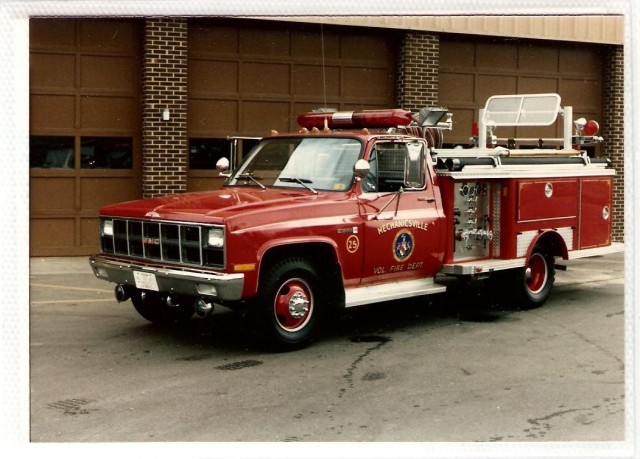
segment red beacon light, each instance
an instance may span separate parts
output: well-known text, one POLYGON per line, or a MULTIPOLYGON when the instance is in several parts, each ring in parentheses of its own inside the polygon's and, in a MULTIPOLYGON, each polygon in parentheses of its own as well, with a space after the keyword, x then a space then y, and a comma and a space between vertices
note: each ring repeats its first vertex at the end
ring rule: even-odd
POLYGON ((584 118, 580 118, 574 121, 576 133, 573 138, 574 149, 578 149, 582 145, 592 145, 603 141, 602 137, 598 137, 597 135, 599 131, 599 125, 597 121, 593 120, 588 121, 584 118))
POLYGON ((327 127, 330 129, 350 128, 354 129, 371 128, 384 128, 410 125, 413 120, 411 112, 401 109, 387 109, 383 110, 340 111, 330 112, 309 112, 298 115, 297 122, 302 128, 311 129, 315 128, 320 129, 327 127))
POLYGON ((590 121, 587 121, 583 128, 583 131, 584 135, 589 136, 594 136, 598 134, 599 130, 599 125, 597 121, 593 120, 588 120, 590 121))
POLYGON ((478 122, 474 121, 472 125, 472 136, 474 137, 478 137, 479 135, 479 126, 478 122))
POLYGON ((582 136, 592 137, 597 135, 599 131, 599 125, 597 121, 593 120, 588 121, 584 118, 580 118, 574 122, 576 127, 577 135, 582 136))

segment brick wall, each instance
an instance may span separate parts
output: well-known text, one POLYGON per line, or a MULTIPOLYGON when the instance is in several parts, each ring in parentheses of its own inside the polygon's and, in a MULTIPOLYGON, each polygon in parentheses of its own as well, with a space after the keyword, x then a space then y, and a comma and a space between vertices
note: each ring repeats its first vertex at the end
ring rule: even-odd
POLYGON ((604 139, 602 153, 611 159, 617 175, 614 177, 612 234, 613 232, 613 241, 622 242, 624 237, 624 52, 622 46, 610 46, 605 58, 604 93, 604 116, 601 133, 604 139))
POLYGON ((147 18, 145 25, 143 79, 143 138, 142 142, 143 160, 143 173, 142 184, 144 197, 152 197, 167 194, 185 192, 187 182, 186 177, 188 148, 187 143, 187 20, 183 18, 147 18), (162 118, 163 109, 169 109, 170 119, 166 122, 162 118))
POLYGON ((439 45, 439 35, 430 33, 416 32, 407 32, 404 37, 400 52, 397 96, 397 100, 400 107, 411 111, 417 111, 426 106, 438 106, 439 45))

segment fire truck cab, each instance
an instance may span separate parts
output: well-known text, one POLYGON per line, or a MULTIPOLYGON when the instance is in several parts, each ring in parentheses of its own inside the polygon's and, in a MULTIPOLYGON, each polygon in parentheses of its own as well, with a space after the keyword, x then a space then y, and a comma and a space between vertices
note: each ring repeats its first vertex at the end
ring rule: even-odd
POLYGON ((307 344, 330 311, 377 302, 445 292, 442 276, 504 278, 512 299, 525 308, 540 305, 548 298, 554 282, 556 258, 569 259, 609 253, 623 248, 611 242, 612 180, 614 173, 605 158, 591 158, 580 147, 602 140, 597 135, 597 123, 581 119, 574 122, 571 107, 561 108, 558 94, 493 96, 481 111, 473 148, 442 149, 443 132, 452 127, 451 114, 441 108, 425 109, 416 114, 401 109, 345 112, 323 110, 299 115, 300 133, 273 134, 261 140, 234 171, 227 171, 229 160, 219 162, 219 169, 228 177, 222 190, 169 196, 112 205, 101 209, 101 252, 89 260, 97 277, 115 283, 117 301, 131 300, 138 313, 152 322, 178 323, 195 314, 206 317, 217 303, 245 313, 269 343, 290 349, 307 344), (535 139, 537 143, 559 144, 550 148, 516 149, 519 139, 508 139, 506 148, 494 134, 502 126, 546 126, 555 123, 558 115, 564 116, 562 139, 535 139))

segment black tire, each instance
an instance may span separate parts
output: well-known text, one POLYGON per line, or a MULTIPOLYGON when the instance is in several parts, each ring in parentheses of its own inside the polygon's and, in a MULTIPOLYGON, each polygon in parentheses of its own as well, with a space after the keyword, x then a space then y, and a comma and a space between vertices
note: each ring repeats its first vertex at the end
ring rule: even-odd
POLYGON ((266 271, 260 286, 254 312, 257 327, 262 338, 269 347, 278 351, 283 351, 299 349, 305 346, 312 340, 319 325, 325 298, 320 278, 316 267, 307 260, 300 257, 292 257, 280 261, 266 271))
POLYGON ((519 269, 514 272, 513 281, 513 295, 520 309, 529 310, 542 306, 551 293, 555 279, 555 272, 554 257, 546 254, 537 247, 532 253, 525 267, 519 269))
POLYGON ((185 298, 179 303, 175 305, 168 306, 166 302, 166 297, 157 292, 137 290, 133 293, 131 299, 132 303, 137 312, 145 319, 155 324, 164 325, 177 325, 182 323, 189 319, 194 313, 194 307, 192 302, 185 298))

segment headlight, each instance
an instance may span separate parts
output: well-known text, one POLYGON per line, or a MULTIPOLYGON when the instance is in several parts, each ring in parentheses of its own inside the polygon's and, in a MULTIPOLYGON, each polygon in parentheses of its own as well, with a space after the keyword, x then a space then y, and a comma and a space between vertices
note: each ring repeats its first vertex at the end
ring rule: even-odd
POLYGON ((224 232, 223 228, 211 228, 208 232, 208 236, 207 240, 208 246, 213 247, 220 248, 224 246, 224 232))
POLYGON ((104 220, 102 223, 102 235, 105 236, 113 236, 113 220, 104 220))

